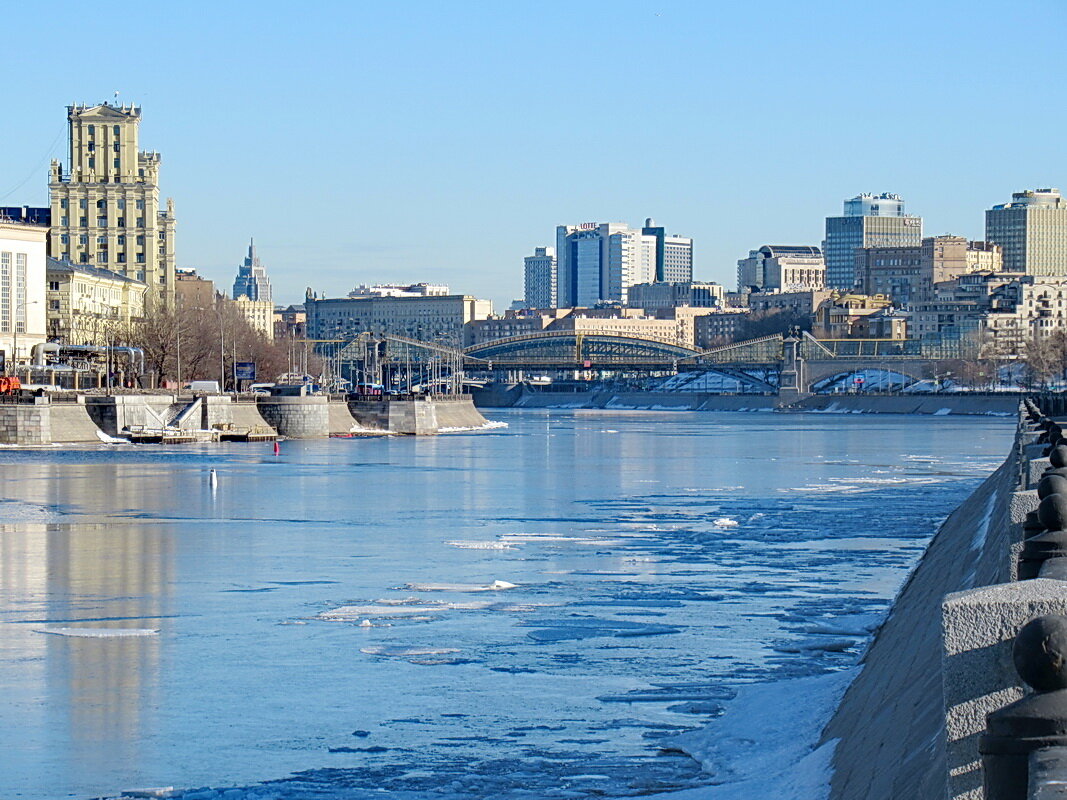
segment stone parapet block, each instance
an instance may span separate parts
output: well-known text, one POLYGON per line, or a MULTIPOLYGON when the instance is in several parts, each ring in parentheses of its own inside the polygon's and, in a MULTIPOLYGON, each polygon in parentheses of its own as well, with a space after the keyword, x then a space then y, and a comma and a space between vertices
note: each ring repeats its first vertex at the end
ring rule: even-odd
POLYGON ((1012 643, 1017 632, 1029 619, 1044 614, 1067 614, 1067 582, 1039 578, 1031 580, 989 586, 947 595, 942 604, 942 679, 945 714, 948 786, 947 796, 953 800, 982 800, 982 777, 977 738, 985 727, 985 715, 1021 697, 1022 689, 1012 661, 1012 643))

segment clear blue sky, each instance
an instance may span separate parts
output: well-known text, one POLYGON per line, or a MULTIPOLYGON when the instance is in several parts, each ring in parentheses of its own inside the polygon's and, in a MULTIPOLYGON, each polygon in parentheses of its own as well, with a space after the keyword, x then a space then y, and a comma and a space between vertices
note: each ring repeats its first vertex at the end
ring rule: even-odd
POLYGON ((1003 2, 617 2, 200 2, 87 4, 65 1, 5 6, 5 124, 0 159, 0 205, 46 204, 47 159, 65 154, 65 105, 119 99, 143 105, 142 147, 163 153, 162 194, 176 199, 179 261, 229 288, 249 236, 255 236, 280 302, 301 302, 305 286, 338 297, 359 283, 427 280, 493 299, 499 311, 522 292, 522 258, 538 245, 552 244, 556 224, 598 220, 640 223, 646 216, 695 240, 695 275, 733 285, 736 260, 760 244, 819 244, 826 215, 840 213, 842 200, 863 191, 900 193, 927 231, 982 238, 984 209, 1027 187, 1064 185, 1067 4, 1059 0, 1003 2))

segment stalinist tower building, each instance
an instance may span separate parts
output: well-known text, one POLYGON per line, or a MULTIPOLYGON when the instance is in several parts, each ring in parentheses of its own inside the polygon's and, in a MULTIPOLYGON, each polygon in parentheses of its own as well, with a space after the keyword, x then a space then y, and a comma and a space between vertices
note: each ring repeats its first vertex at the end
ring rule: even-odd
POLYGON ((50 183, 51 224, 49 252, 53 257, 104 268, 148 283, 149 293, 169 306, 173 304, 175 272, 175 220, 172 199, 167 199, 166 208, 161 210, 158 183, 160 154, 139 151, 138 130, 142 110, 137 106, 114 106, 106 103, 94 106, 68 106, 69 140, 69 168, 65 174, 61 162, 52 161, 50 183))

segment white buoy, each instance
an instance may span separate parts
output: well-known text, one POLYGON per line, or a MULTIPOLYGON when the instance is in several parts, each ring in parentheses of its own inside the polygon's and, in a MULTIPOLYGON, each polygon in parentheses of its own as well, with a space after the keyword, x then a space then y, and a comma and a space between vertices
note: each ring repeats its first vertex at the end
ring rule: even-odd
POLYGON ((209 476, 209 483, 212 489, 217 488, 218 483, 218 479, 217 474, 215 469, 211 469, 209 476))

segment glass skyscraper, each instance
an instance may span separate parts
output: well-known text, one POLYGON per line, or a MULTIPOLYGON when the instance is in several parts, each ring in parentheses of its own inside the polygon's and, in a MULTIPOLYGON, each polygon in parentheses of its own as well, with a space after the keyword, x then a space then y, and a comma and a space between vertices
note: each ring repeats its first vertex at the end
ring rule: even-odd
POLYGON ((878 195, 862 194, 844 202, 844 216, 827 217, 823 247, 826 269, 826 284, 828 288, 849 291, 856 286, 855 254, 856 248, 879 247, 919 246, 922 239, 922 218, 905 214, 904 202, 899 195, 885 193, 878 195))

